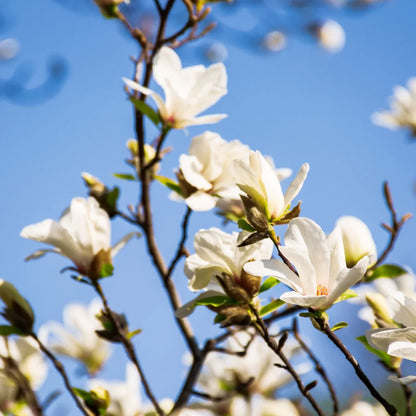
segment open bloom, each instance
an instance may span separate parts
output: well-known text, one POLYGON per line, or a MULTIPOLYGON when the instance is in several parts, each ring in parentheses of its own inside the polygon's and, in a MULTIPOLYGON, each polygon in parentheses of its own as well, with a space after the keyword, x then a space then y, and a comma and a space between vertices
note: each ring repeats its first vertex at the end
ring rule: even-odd
POLYGON ((342 236, 345 254, 346 263, 348 267, 352 267, 364 256, 368 255, 370 262, 369 266, 372 266, 377 260, 377 249, 370 230, 364 222, 357 218, 352 216, 344 216, 339 218, 336 224, 340 229, 342 236))
POLYGON ((372 121, 376 124, 383 127, 394 130, 400 127, 406 127, 410 129, 412 135, 416 135, 416 76, 408 80, 407 85, 407 89, 401 85, 394 88, 393 96, 390 101, 391 110, 389 111, 377 112, 372 115, 372 121))
POLYGON ((259 151, 250 151, 249 163, 239 160, 235 161, 235 171, 237 184, 243 192, 245 192, 250 199, 265 216, 269 222, 273 223, 284 221, 285 217, 289 212, 291 202, 299 193, 306 178, 310 166, 306 163, 302 165, 300 170, 284 194, 281 188, 280 182, 273 167, 266 160, 259 151))
POLYGON ((245 271, 253 275, 262 276, 273 276, 294 290, 291 292, 286 292, 280 298, 286 302, 307 308, 311 307, 315 309, 322 310, 329 308, 341 295, 362 278, 367 268, 369 260, 367 256, 363 258, 352 268, 346 268, 341 232, 337 229, 327 237, 317 223, 307 218, 296 218, 291 221, 285 234, 285 246, 280 247, 281 252, 296 268, 298 274, 292 271, 286 264, 279 260, 264 260, 247 263, 244 267, 245 271))
POLYGON ((185 197, 185 201, 188 206, 195 211, 205 211, 214 208, 221 194, 226 191, 231 187, 235 187, 233 171, 233 161, 240 159, 248 159, 249 147, 236 140, 229 142, 225 141, 221 136, 216 133, 207 131, 202 134, 193 138, 190 146, 188 155, 184 154, 180 156, 178 177, 180 185, 185 197))
POLYGON ((129 234, 113 247, 110 246, 110 240, 111 228, 109 216, 104 210, 100 208, 98 202, 92 197, 86 199, 77 197, 72 200, 70 206, 64 213, 58 222, 48 219, 38 223, 24 227, 20 235, 22 237, 42 242, 54 246, 54 249, 45 249, 37 251, 25 259, 27 260, 39 258, 48 252, 54 252, 62 255, 72 260, 78 273, 94 278, 100 274, 100 267, 107 263, 112 263, 112 258, 126 243, 134 234, 129 234))
POLYGON ((103 365, 110 355, 111 351, 109 343, 98 336, 94 331, 102 328, 96 316, 100 312, 101 302, 97 299, 92 301, 88 307, 84 305, 75 303, 67 305, 64 309, 64 326, 55 322, 50 322, 41 327, 46 339, 52 335, 52 340, 47 341, 48 345, 58 354, 64 355, 75 359, 83 363, 89 374, 95 374, 103 365))
POLYGON ((165 100, 157 93, 131 80, 124 78, 124 82, 131 88, 153 98, 158 107, 161 118, 165 124, 177 129, 192 125, 207 124, 215 123, 227 116, 223 114, 218 114, 195 117, 200 113, 215 104, 221 97, 227 93, 227 77, 225 68, 222 63, 213 64, 207 68, 201 65, 183 68, 179 56, 171 49, 167 47, 162 47, 154 59, 153 73, 155 81, 164 89, 165 100))

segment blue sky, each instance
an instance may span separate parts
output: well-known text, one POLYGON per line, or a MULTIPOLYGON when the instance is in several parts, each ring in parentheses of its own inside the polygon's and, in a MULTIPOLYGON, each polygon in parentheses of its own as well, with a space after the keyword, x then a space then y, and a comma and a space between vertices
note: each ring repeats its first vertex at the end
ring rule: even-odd
MULTIPOLYGON (((167 156, 162 174, 172 177, 180 154, 186 152, 192 137, 206 130, 218 132, 227 140, 237 139, 273 157, 277 166, 297 170, 303 162, 308 162, 312 169, 301 193, 302 214, 317 222, 329 233, 340 215, 355 215, 368 223, 380 253, 388 238, 379 223, 390 220, 381 193, 383 181, 389 180, 398 212, 402 214, 415 211, 416 146, 404 131, 392 132, 373 125, 370 120, 371 113, 387 108, 392 89, 416 74, 416 55, 414 51, 416 3, 412 0, 391 1, 362 13, 332 13, 346 30, 347 40, 344 50, 334 55, 326 53, 304 35, 290 38, 288 48, 280 54, 260 54, 249 48, 229 45, 226 64, 229 80, 229 92, 210 112, 229 114, 228 118, 215 125, 174 132, 167 141, 175 149, 167 156)), ((117 184, 122 187, 120 208, 136 201, 138 186, 113 179, 112 173, 127 171, 125 141, 133 135, 132 111, 123 91, 122 77, 134 73, 129 57, 137 53, 137 47, 121 30, 116 22, 104 20, 94 8, 87 8, 85 13, 76 13, 52 1, 40 0, 35 5, 10 0, 4 2, 4 15, 11 23, 1 35, 15 37, 22 43, 18 60, 0 64, 0 78, 7 78, 20 62, 29 62, 33 70, 32 87, 44 80, 46 61, 55 54, 63 55, 69 67, 68 77, 59 94, 43 104, 27 106, 0 101, 0 146, 2 157, 0 169, 2 248, 0 252, 1 278, 12 281, 31 302, 36 312, 38 326, 50 320, 62 320, 62 307, 70 301, 88 303, 95 295, 87 288, 58 273, 68 263, 52 255, 36 262, 24 263, 23 258, 40 246, 18 236, 23 226, 48 218, 57 219, 73 197, 86 195, 79 172, 87 171, 97 176, 110 186, 117 184)), ((157 397, 175 396, 183 371, 181 356, 184 348, 156 276, 147 259, 143 241, 137 240, 124 249, 115 259, 116 275, 103 283, 113 309, 127 313, 132 329, 139 327, 144 330, 135 342, 157 397)), ((167 200, 168 191, 156 184, 153 195, 158 237, 167 259, 176 247, 175 234, 185 206, 167 200)), ((414 252, 415 220, 410 220, 388 261, 416 268, 414 252)), ((210 314, 199 311, 192 319, 202 343, 205 336, 217 334, 210 314)), ((211 213, 193 215, 190 237, 199 229, 220 225, 221 221, 211 213)), ((103 374, 110 378, 123 378, 125 359, 117 347, 113 359, 103 374)), ((178 51, 186 65, 200 63, 200 53, 195 47, 178 51)), ((191 298, 180 265, 174 278, 185 300, 191 298)), ((335 310, 334 322, 354 314, 354 306, 348 305, 335 310)), ((361 349, 349 334, 360 335, 366 326, 358 323, 358 329, 344 331, 355 352, 361 349)), ((131 228, 117 220, 113 229, 114 242, 131 228)), ((314 345, 326 349, 329 345, 312 334, 314 345)), ((77 378, 70 366, 75 385, 82 386, 86 378, 77 378)), ((51 376, 42 395, 49 391, 56 377, 51 376)))

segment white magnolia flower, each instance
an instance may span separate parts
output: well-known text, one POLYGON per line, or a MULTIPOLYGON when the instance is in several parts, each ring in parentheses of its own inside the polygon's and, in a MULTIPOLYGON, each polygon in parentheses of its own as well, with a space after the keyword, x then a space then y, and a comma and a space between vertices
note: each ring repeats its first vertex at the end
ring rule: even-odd
POLYGON ((390 104, 391 108, 390 111, 377 112, 372 115, 372 121, 376 124, 393 130, 402 127, 406 127, 410 129, 412 135, 416 135, 416 76, 408 80, 407 85, 407 89, 401 85, 394 88, 393 96, 390 100, 390 104))
POLYGON ((218 114, 195 117, 200 113, 215 104, 221 97, 227 93, 227 77, 225 68, 222 63, 213 64, 207 68, 201 65, 183 68, 179 56, 171 49, 167 47, 162 47, 154 59, 153 71, 154 79, 164 89, 165 101, 156 92, 126 78, 122 78, 129 87, 153 98, 157 105, 163 122, 174 128, 180 129, 191 125, 208 124, 215 123, 227 116, 223 114, 218 114))
POLYGON ((346 263, 348 267, 352 267, 362 258, 367 255, 370 261, 369 268, 377 262, 377 249, 370 230, 364 222, 357 218, 352 216, 343 216, 337 220, 336 227, 340 228, 342 236, 345 254, 346 263))
POLYGON ((307 218, 296 218, 291 221, 285 234, 285 246, 280 247, 281 252, 296 268, 298 275, 293 272, 286 264, 279 260, 266 260, 247 263, 244 267, 245 271, 253 275, 262 276, 274 276, 295 291, 287 292, 280 297, 286 302, 307 308, 311 307, 320 310, 327 309, 347 290, 362 278, 368 266, 369 261, 367 256, 363 258, 351 269, 346 267, 342 237, 339 229, 335 229, 327 238, 318 224, 307 218))
POLYGON ((250 401, 242 397, 236 397, 232 399, 230 407, 230 416, 301 416, 295 405, 289 399, 268 399, 258 395, 254 396, 250 401))
POLYGON ((179 172, 178 176, 186 194, 185 202, 189 207, 195 211, 205 211, 214 208, 218 199, 221 195, 232 187, 236 187, 234 182, 233 161, 238 159, 248 160, 249 147, 236 140, 229 142, 225 141, 221 136, 215 133, 206 130, 203 134, 193 138, 190 146, 188 155, 182 154, 179 160, 179 172))
MULTIPOLYGON (((412 361, 416 361, 416 300, 406 297, 402 292, 396 292, 389 298, 390 306, 393 311, 393 319, 398 323, 403 325, 403 328, 384 328, 367 331, 366 336, 369 343, 376 348, 384 351, 392 356, 407 359, 412 361)), ((416 381, 416 376, 409 376, 397 380, 407 383, 416 381)))
MULTIPOLYGON (((5 357, 9 356, 15 360, 21 372, 27 379, 31 387, 35 390, 39 389, 45 381, 47 375, 48 369, 47 365, 36 343, 33 339, 26 337, 20 337, 15 340, 9 338, 6 345, 5 338, 0 337, 0 355, 5 357)), ((4 363, 0 359, 0 373, 2 373, 4 368, 4 363)))
POLYGON ((207 288, 220 288, 218 283, 216 277, 225 274, 237 279, 241 276, 244 264, 250 260, 262 258, 270 258, 273 250, 273 243, 268 239, 260 241, 254 244, 241 247, 237 247, 249 234, 245 232, 228 234, 217 228, 211 228, 207 230, 201 230, 195 235, 194 242, 194 246, 196 253, 188 257, 185 262, 184 269, 185 274, 190 281, 188 286, 191 291, 198 291, 207 288))
POLYGON ((380 403, 372 404, 363 401, 359 401, 355 403, 349 408, 345 411, 341 413, 341 416, 387 416, 388 414, 384 407, 380 403))
POLYGON ((342 26, 338 22, 331 20, 327 20, 322 24, 317 26, 316 31, 316 35, 319 43, 323 48, 332 53, 339 52, 344 47, 345 43, 345 32, 342 26))
POLYGON ((307 163, 303 164, 297 175, 283 195, 279 180, 273 167, 266 160, 259 151, 250 151, 249 163, 239 160, 235 161, 236 181, 241 190, 247 194, 259 209, 267 218, 271 223, 281 220, 289 211, 291 202, 299 194, 310 167, 307 163))
POLYGON ((100 271, 98 266, 112 262, 112 258, 126 243, 129 239, 133 237, 134 233, 129 234, 112 248, 110 244, 111 225, 108 214, 100 208, 98 202, 92 197, 86 199, 78 197, 72 200, 69 208, 65 210, 59 222, 49 219, 23 228, 20 235, 22 237, 42 242, 56 247, 55 248, 40 250, 27 257, 26 260, 39 258, 48 252, 54 252, 62 255, 72 260, 77 270, 81 274, 95 277, 100 271))
POLYGON ((106 413, 110 416, 137 416, 142 414, 142 403, 140 393, 140 379, 136 369, 132 363, 128 363, 126 366, 126 381, 111 381, 96 379, 91 379, 88 384, 88 388, 91 390, 98 388, 103 388, 109 392, 111 401, 106 413))
POLYGON ((73 358, 83 363, 90 374, 97 373, 110 355, 111 351, 109 343, 96 335, 95 330, 102 329, 101 325, 96 316, 100 311, 101 307, 101 302, 97 299, 92 301, 88 307, 76 303, 67 305, 63 310, 65 327, 55 322, 49 323, 43 326, 42 330, 52 335, 55 341, 47 341, 48 345, 57 353, 73 358))

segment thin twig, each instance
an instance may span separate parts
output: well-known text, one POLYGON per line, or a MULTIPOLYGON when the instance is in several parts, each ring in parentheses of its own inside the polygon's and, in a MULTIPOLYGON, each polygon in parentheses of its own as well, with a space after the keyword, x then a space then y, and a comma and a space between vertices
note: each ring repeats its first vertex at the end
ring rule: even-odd
POLYGON ((140 376, 145 392, 147 396, 154 406, 156 411, 159 416, 165 416, 165 412, 161 408, 151 389, 143 370, 140 364, 133 345, 129 339, 127 339, 118 321, 114 316, 113 312, 109 306, 105 295, 100 284, 95 279, 92 284, 103 303, 104 309, 110 320, 113 326, 117 330, 117 334, 123 345, 127 355, 131 361, 135 366, 140 376))
POLYGON ((289 372, 295 381, 301 394, 307 399, 319 416, 324 416, 324 413, 317 402, 310 393, 308 387, 304 385, 299 375, 294 368, 282 350, 285 339, 287 339, 287 331, 282 337, 278 344, 275 339, 270 336, 268 332, 268 329, 259 314, 256 308, 252 305, 250 305, 250 309, 254 315, 256 320, 255 323, 258 325, 255 326, 258 332, 272 351, 274 351, 276 354, 282 361, 285 365, 279 365, 279 367, 283 368, 289 372))
POLYGON ((358 362, 355 358, 349 351, 338 337, 334 333, 331 329, 328 324, 324 319, 320 318, 315 318, 322 332, 324 332, 327 336, 332 342, 344 355, 347 360, 353 367, 358 377, 368 389, 373 397, 383 405, 389 415, 394 416, 399 416, 397 409, 384 398, 377 390, 371 382, 360 366, 358 362))
POLYGON ((66 388, 69 393, 74 401, 76 405, 80 410, 84 416, 89 416, 89 413, 85 409, 78 397, 75 393, 67 375, 65 369, 63 365, 54 355, 39 339, 35 333, 32 333, 31 336, 37 343, 40 349, 48 358, 52 363, 55 368, 60 374, 66 388))
POLYGON ((327 385, 331 398, 333 402, 333 411, 334 416, 338 414, 339 410, 339 406, 338 401, 335 390, 332 383, 327 375, 325 370, 317 358, 312 351, 306 344, 301 337, 298 330, 297 319, 293 319, 292 332, 301 347, 306 353, 315 366, 315 371, 320 374, 322 378, 327 385))

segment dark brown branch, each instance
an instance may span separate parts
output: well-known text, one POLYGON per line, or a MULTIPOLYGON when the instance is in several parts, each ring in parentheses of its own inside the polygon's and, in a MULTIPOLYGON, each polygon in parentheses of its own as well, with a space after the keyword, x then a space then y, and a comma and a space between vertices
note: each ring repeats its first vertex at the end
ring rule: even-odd
POLYGON ((322 332, 324 332, 327 336, 332 342, 343 354, 347 360, 353 367, 358 377, 362 382, 368 389, 373 397, 383 405, 389 415, 395 416, 399 416, 396 408, 391 404, 383 397, 381 395, 370 381, 367 376, 361 368, 358 362, 355 358, 349 351, 338 337, 334 333, 331 329, 328 324, 324 319, 320 318, 314 318, 318 324, 322 332))
POLYGON ((46 355, 60 375, 63 380, 65 386, 74 401, 76 405, 84 416, 89 416, 89 414, 86 410, 78 397, 75 393, 72 387, 63 365, 43 343, 39 339, 35 333, 32 333, 31 336, 36 342, 42 352, 46 355))
POLYGON ((333 402, 333 414, 337 415, 339 411, 339 406, 338 401, 335 390, 332 383, 328 377, 325 370, 317 358, 312 351, 306 344, 301 337, 298 330, 297 319, 293 319, 292 332, 302 349, 303 349, 315 366, 315 371, 320 374, 322 378, 326 384, 330 393, 331 398, 333 402))
POLYGON ((159 416, 165 416, 164 412, 159 405, 157 400, 152 392, 152 391, 142 368, 140 364, 133 345, 129 339, 127 339, 118 321, 114 316, 113 312, 109 306, 105 295, 100 284, 94 280, 92 284, 103 303, 104 309, 111 322, 113 326, 117 331, 117 334, 120 340, 123 345, 127 355, 131 361, 135 366, 139 374, 146 394, 149 399, 152 403, 156 411, 159 416))

